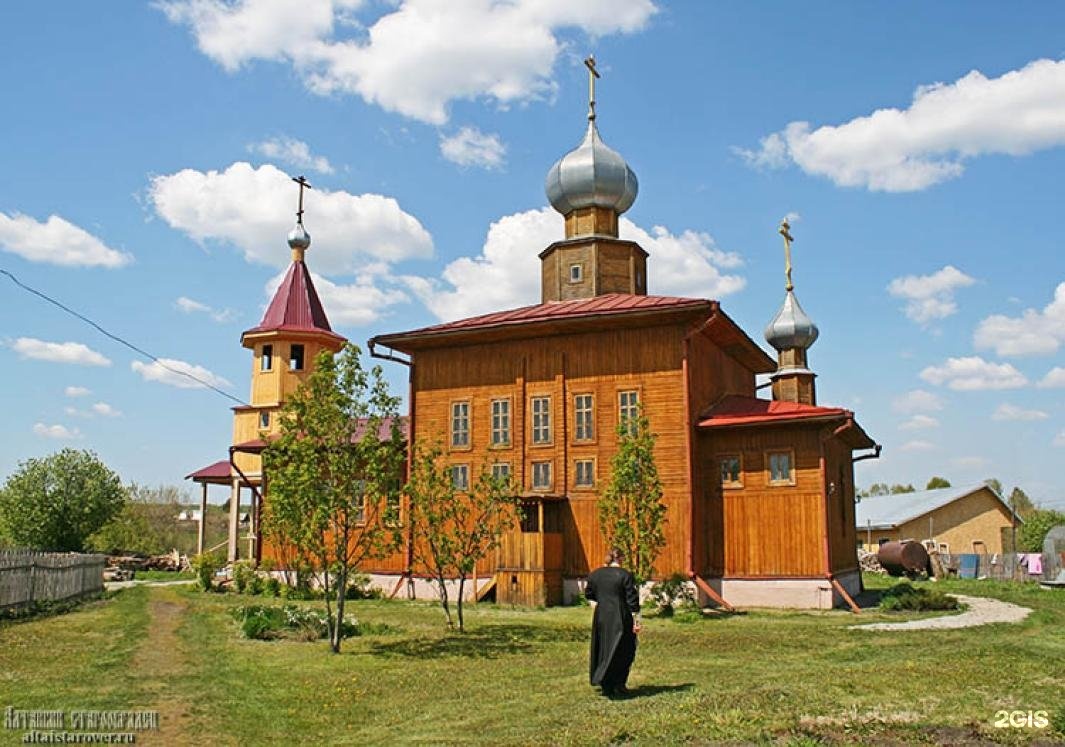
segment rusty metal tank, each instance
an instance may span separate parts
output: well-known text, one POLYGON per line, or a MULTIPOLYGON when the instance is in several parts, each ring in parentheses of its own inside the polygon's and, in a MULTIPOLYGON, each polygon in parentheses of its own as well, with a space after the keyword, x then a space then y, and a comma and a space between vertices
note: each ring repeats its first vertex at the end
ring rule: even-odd
POLYGON ((881 545, 878 554, 878 562, 891 576, 914 575, 927 572, 929 568, 929 556, 927 551, 921 543, 912 541, 905 542, 893 541, 881 545))

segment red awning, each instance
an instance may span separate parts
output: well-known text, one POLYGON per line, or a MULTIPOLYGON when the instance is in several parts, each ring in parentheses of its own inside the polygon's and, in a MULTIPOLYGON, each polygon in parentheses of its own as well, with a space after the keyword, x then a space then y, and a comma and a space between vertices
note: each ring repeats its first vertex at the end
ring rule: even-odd
POLYGON ((228 460, 221 460, 191 473, 185 477, 199 483, 220 484, 229 484, 231 479, 231 467, 228 460))

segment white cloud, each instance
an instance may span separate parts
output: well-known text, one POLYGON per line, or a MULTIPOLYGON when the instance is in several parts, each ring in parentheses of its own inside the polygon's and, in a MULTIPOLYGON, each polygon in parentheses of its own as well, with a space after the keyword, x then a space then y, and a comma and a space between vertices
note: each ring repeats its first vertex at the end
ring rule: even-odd
POLYGON ((1026 377, 1009 363, 994 364, 976 356, 958 358, 949 358, 942 366, 929 366, 920 373, 921 378, 933 384, 945 385, 952 389, 962 391, 990 390, 1020 388, 1028 383, 1026 377))
POLYGON ((1055 353, 1065 342, 1065 282, 1061 282, 1055 290, 1053 300, 1041 311, 1030 308, 1025 310, 1021 317, 1010 317, 1003 315, 992 315, 981 321, 974 332, 974 345, 979 349, 993 349, 998 355, 1013 356, 1055 353))
POLYGON ((501 106, 548 97, 555 91, 551 75, 564 43, 559 37, 560 30, 577 28, 594 37, 640 31, 656 10, 651 0, 513 0, 507 3, 484 0, 393 0, 378 17, 363 21, 354 13, 370 5, 356 0, 306 0, 297 4, 280 0, 167 0, 160 5, 170 21, 190 27, 202 52, 231 72, 254 59, 272 60, 290 63, 311 91, 321 94, 354 94, 389 111, 434 124, 447 122, 449 102, 485 98, 501 106), (336 31, 347 28, 352 32, 341 36, 336 31))
POLYGON ((989 464, 989 460, 983 457, 977 456, 963 456, 952 459, 951 462, 954 466, 965 468, 978 468, 983 467, 989 464))
MULTIPOLYGON (((402 279, 421 301, 441 320, 450 320, 539 302, 541 295, 539 252, 564 236, 562 218, 549 207, 505 216, 491 224, 481 254, 475 257, 462 257, 449 263, 441 274, 442 279, 406 276, 402 279)), ((710 234, 691 231, 674 234, 658 225, 648 232, 623 217, 619 226, 621 237, 638 243, 649 252, 648 283, 650 293, 719 298, 742 289, 746 283, 742 276, 722 273, 719 268, 732 269, 743 264, 739 255, 719 250, 710 234)))
POLYGON ((498 169, 504 165, 506 148, 497 134, 484 133, 474 127, 465 126, 453 135, 446 138, 441 132, 440 139, 440 150, 444 158, 461 166, 476 166, 488 169, 498 169))
POLYGON ((7 214, 0 211, 0 248, 31 261, 71 267, 96 267, 117 268, 129 264, 133 259, 131 255, 107 247, 101 240, 79 227, 54 214, 43 223, 20 213, 7 214))
POLYGON ((122 413, 107 403, 103 402, 98 402, 91 406, 91 409, 94 413, 106 417, 118 417, 122 415, 122 413))
POLYGON ((279 136, 248 145, 248 150, 274 160, 301 170, 308 170, 324 174, 331 174, 335 171, 328 159, 323 156, 313 154, 308 144, 300 140, 286 136, 279 136))
POLYGON ((1047 419, 1050 416, 1046 412, 1034 409, 1026 409, 1007 403, 1003 403, 998 406, 992 415, 992 419, 998 421, 1031 421, 1047 419))
POLYGON ((33 433, 39 436, 59 440, 72 440, 81 438, 83 434, 76 428, 68 428, 60 424, 48 425, 38 422, 33 427, 33 433))
POLYGON ((904 393, 893 400, 892 406, 894 411, 905 414, 923 412, 938 411, 943 409, 943 402, 941 397, 925 390, 917 389, 904 393))
POLYGON ((899 430, 917 430, 938 427, 940 423, 936 418, 922 414, 916 414, 899 425, 899 430))
POLYGON ((906 300, 905 312, 908 318, 923 325, 935 319, 941 319, 956 313, 957 307, 954 298, 954 290, 974 284, 974 279, 951 265, 947 265, 931 275, 911 275, 893 279, 887 288, 891 295, 906 300))
POLYGON ((223 323, 231 321, 237 317, 237 312, 229 308, 218 310, 206 304, 184 296, 182 296, 175 300, 175 307, 187 314, 196 313, 203 313, 208 315, 216 322, 223 323))
POLYGON ((1037 386, 1041 388, 1060 388, 1065 387, 1065 367, 1054 367, 1038 382, 1037 386))
MULTIPOLYGON (((353 284, 337 284, 316 273, 311 273, 314 284, 330 322, 334 327, 339 325, 364 326, 379 320, 385 316, 388 308, 397 304, 409 301, 409 296, 401 290, 394 288, 380 288, 375 284, 389 279, 373 272, 366 272, 359 275, 353 284)), ((272 297, 283 279, 285 273, 280 273, 268 281, 265 287, 265 292, 268 297, 272 297)))
POLYGON ((166 358, 160 358, 159 360, 149 363, 134 360, 131 364, 131 369, 146 381, 153 381, 179 388, 203 388, 205 384, 220 388, 226 388, 231 386, 230 382, 203 367, 179 360, 166 358))
POLYGON ((1055 437, 1052 442, 1054 446, 1065 447, 1065 430, 1058 433, 1055 437))
POLYGON ((81 397, 89 394, 90 390, 87 388, 79 386, 69 386, 65 388, 64 393, 67 397, 81 397))
POLYGON ((69 364, 97 366, 111 366, 111 361, 101 354, 80 343, 70 342, 50 342, 32 338, 23 337, 15 340, 10 346, 22 358, 69 364))
MULTIPOLYGON (((247 260, 283 268, 289 264, 291 254, 285 239, 294 222, 295 190, 290 177, 269 163, 256 168, 245 162, 236 162, 223 171, 202 172, 191 169, 153 178, 148 193, 157 213, 170 226, 182 231, 198 242, 213 240, 227 242, 241 248, 247 260)), ((318 270, 327 273, 355 272, 369 260, 395 261, 415 257, 429 257, 432 253, 432 237, 414 217, 403 211, 394 199, 375 194, 352 195, 346 192, 315 189, 305 195, 306 222, 313 239, 307 260, 318 270)))
POLYGON ((902 444, 899 448, 899 450, 904 452, 923 451, 930 451, 936 449, 936 445, 930 442, 921 440, 912 440, 902 444))
POLYGON ((1065 60, 1041 59, 994 79, 974 70, 951 84, 938 83, 917 87, 909 109, 885 108, 836 126, 826 125, 813 130, 808 122, 796 121, 762 139, 758 151, 735 150, 755 167, 778 168, 793 162, 807 173, 827 177, 839 186, 855 186, 891 192, 918 191, 962 174, 965 160, 986 154, 1022 155, 1065 144, 1065 60))

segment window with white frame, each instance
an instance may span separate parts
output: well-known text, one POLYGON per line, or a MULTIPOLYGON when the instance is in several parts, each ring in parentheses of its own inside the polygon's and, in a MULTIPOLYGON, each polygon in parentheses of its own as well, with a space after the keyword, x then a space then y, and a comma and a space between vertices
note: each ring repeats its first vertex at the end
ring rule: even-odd
POLYGON ((453 465, 451 468, 451 478, 453 488, 457 490, 467 490, 469 487, 469 469, 468 465, 463 464, 459 465, 453 465))
POLYGON ((491 401, 491 444, 494 446, 505 446, 510 444, 510 399, 496 399, 491 401))
POLYGON ((593 487, 595 483, 595 461, 591 459, 583 459, 575 461, 575 487, 593 487))
POLYGON ((569 270, 569 281, 572 283, 578 283, 582 281, 583 277, 583 268, 581 264, 571 264, 569 270))
POLYGON ((451 406, 451 447, 468 447, 470 444, 470 402, 462 401, 464 402, 454 402, 451 406))
POLYGON ((574 398, 575 428, 575 439, 579 441, 587 441, 594 440, 594 402, 592 394, 577 394, 574 398))
POLYGON ((492 478, 498 481, 508 481, 510 478, 511 468, 509 463, 504 463, 498 462, 491 465, 491 474, 492 478))
POLYGON ((534 490, 550 490, 552 482, 552 466, 550 461, 543 461, 541 462, 533 462, 532 466, 533 478, 532 486, 534 490))
POLYGON ((637 420, 639 412, 639 394, 637 390, 628 390, 618 392, 619 422, 627 425, 630 432, 634 434, 637 426, 637 420))
POLYGON ((269 428, 270 424, 270 413, 265 411, 259 413, 259 429, 265 429, 269 428))
POLYGON ((546 444, 551 442, 551 426, 550 397, 544 396, 533 397, 531 401, 532 417, 532 440, 534 444, 546 444))

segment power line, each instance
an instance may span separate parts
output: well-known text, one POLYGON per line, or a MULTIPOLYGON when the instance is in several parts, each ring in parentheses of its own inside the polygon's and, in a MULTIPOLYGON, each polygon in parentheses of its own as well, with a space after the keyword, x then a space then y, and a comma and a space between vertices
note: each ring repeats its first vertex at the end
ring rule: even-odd
POLYGON ((186 371, 178 369, 168 365, 156 356, 110 332, 91 319, 65 305, 59 301, 23 283, 10 272, 0 267, 0 273, 10 278, 12 282, 24 290, 50 303, 91 326, 110 339, 121 344, 155 363, 169 372, 186 377, 207 388, 241 405, 246 405, 247 403, 210 383, 186 371))

